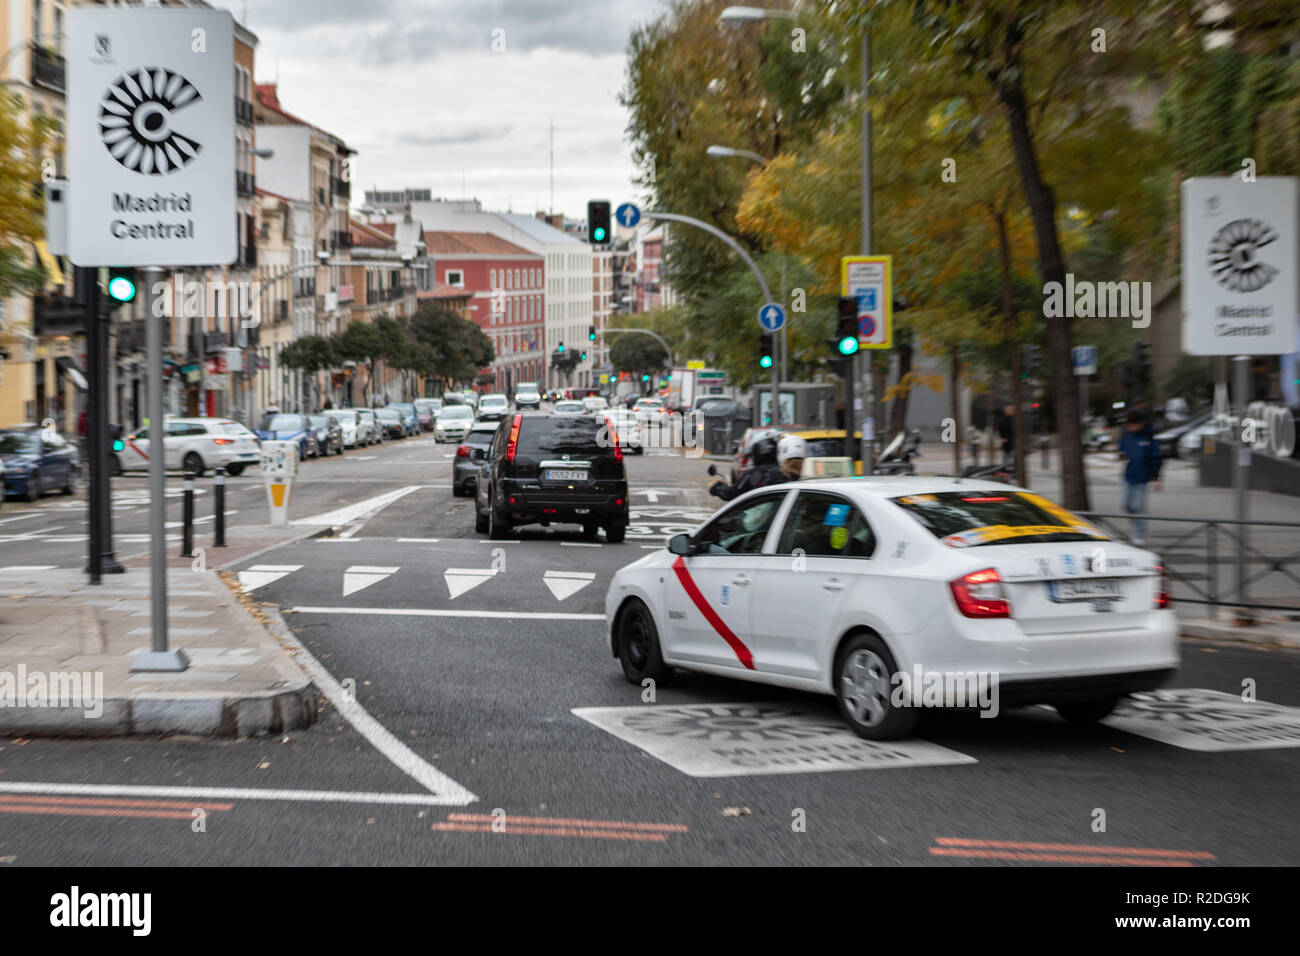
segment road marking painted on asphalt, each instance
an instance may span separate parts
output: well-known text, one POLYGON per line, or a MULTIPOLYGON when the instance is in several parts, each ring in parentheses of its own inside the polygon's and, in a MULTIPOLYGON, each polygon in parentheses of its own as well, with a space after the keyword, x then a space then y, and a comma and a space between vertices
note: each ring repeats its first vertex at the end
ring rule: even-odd
POLYGON ((342 594, 345 597, 371 586, 385 579, 401 569, 397 567, 353 566, 345 569, 342 594))
POLYGON ((498 568, 477 569, 449 568, 444 571, 444 578, 452 599, 456 598, 478 586, 498 573, 498 568))
POLYGON ((657 503, 658 499, 658 492, 647 488, 644 493, 648 500, 652 503, 657 503))
MULTIPOLYGON (((235 800, 244 799, 311 802, 361 803, 423 806, 455 804, 462 805, 477 799, 471 795, 469 799, 452 801, 445 797, 420 794, 273 789, 137 785, 10 782, 0 782, 0 793, 47 794, 90 794, 106 796, 132 796, 162 798, 183 798, 189 800, 235 800)), ((335 684, 341 694, 343 690, 335 684)))
POLYGON ((645 823, 560 818, 524 817, 507 814, 498 817, 486 814, 451 813, 445 822, 435 823, 432 828, 438 831, 504 833, 658 842, 666 842, 668 834, 689 832, 689 828, 682 824, 645 823))
POLYGON ((439 543, 442 539, 432 538, 399 538, 395 539, 400 543, 439 543))
POLYGON ((491 545, 510 544, 519 544, 523 542, 518 539, 492 540, 487 539, 478 539, 478 543, 491 545))
POLYGON ((563 541, 565 542, 560 542, 561 546, 580 547, 591 547, 598 548, 603 547, 603 543, 579 542, 573 542, 563 541))
POLYGON ((477 618, 497 620, 535 620, 604 621, 605 614, 589 613, 501 611, 446 609, 362 608, 319 606, 296 606, 285 610, 292 613, 342 614, 354 615, 477 618))
MULTIPOLYGON (((294 659, 342 716, 392 763, 437 797, 435 803, 462 806, 477 801, 478 797, 419 756, 370 715, 296 637, 275 608, 267 608, 267 616, 275 636, 293 652, 294 659)), ((404 802, 395 800, 382 802, 404 802)))
POLYGON ((41 571, 56 570, 59 566, 36 565, 30 566, 14 565, 10 566, 0 567, 0 572, 13 571, 41 571))
POLYGON ((324 537, 313 539, 320 543, 355 543, 364 539, 348 537, 324 537))
POLYGON ((594 581, 596 574, 589 572, 578 572, 546 571, 543 579, 546 586, 557 600, 562 601, 576 593, 594 581))
POLYGON ((245 591, 249 591, 263 587, 289 574, 301 569, 303 565, 273 565, 259 564, 242 571, 238 572, 238 580, 245 591))
POLYGON ((1104 722, 1107 726, 1189 750, 1207 752, 1293 747, 1300 747, 1300 709, 1262 701, 1244 701, 1240 695, 1199 688, 1171 688, 1138 693, 1124 699, 1104 722))
POLYGON ((1151 848, 968 839, 939 837, 929 851, 932 856, 1033 861, 1063 863, 1077 863, 1107 865, 1186 867, 1195 866, 1197 861, 1215 861, 1216 855, 1203 851, 1167 850, 1151 848))
POLYGON ((369 516, 408 494, 425 486, 413 485, 392 490, 333 511, 327 512, 293 521, 292 525, 307 525, 340 526, 349 524, 360 518, 369 516))
POLYGON ((230 810, 234 804, 228 803, 167 802, 144 800, 105 799, 89 797, 67 797, 12 795, 0 794, 0 813, 39 815, 100 816, 124 818, 192 819, 194 810, 221 812, 230 810))

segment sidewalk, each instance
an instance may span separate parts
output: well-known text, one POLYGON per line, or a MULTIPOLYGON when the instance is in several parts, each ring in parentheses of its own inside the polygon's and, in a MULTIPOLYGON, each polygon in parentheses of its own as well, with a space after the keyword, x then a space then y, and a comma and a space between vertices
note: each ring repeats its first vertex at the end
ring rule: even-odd
POLYGON ((70 570, 0 570, 0 734, 95 736, 191 734, 232 738, 277 733, 310 725, 315 717, 315 692, 309 680, 261 622, 255 604, 231 591, 217 572, 190 570, 190 559, 180 559, 186 568, 168 571, 169 638, 172 647, 184 649, 192 662, 188 670, 177 674, 131 673, 131 659, 150 647, 150 579, 146 570, 133 568, 120 575, 105 575, 102 586, 91 586, 82 572, 70 570))

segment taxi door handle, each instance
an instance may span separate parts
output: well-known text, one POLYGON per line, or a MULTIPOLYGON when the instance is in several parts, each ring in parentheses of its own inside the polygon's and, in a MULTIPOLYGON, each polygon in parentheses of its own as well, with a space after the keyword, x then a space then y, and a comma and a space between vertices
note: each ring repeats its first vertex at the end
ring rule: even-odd
POLYGON ((839 591, 843 590, 844 586, 837 578, 831 578, 822 583, 823 588, 829 591, 839 591))
POLYGON ((742 573, 733 577, 733 583, 740 587, 748 586, 750 582, 750 578, 742 573))

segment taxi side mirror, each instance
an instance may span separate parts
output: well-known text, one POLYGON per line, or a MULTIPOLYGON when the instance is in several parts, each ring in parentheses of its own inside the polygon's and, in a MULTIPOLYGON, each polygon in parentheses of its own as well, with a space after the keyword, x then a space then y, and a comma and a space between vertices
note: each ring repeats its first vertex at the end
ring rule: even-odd
POLYGON ((718 472, 717 473, 716 465, 711 463, 708 467, 707 471, 710 476, 717 476, 718 472))
POLYGON ((667 548, 673 555, 686 556, 693 553, 693 544, 690 534, 680 533, 670 538, 667 543, 667 548))

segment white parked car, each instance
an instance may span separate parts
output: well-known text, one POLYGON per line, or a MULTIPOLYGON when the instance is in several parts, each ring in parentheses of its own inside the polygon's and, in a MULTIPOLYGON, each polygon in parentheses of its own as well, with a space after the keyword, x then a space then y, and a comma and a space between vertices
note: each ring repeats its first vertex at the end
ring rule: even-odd
POLYGON ((994 685, 1000 705, 1047 703, 1071 721, 1088 722, 1105 718, 1123 695, 1160 686, 1178 668, 1177 630, 1159 557, 1116 540, 1072 513, 1028 491, 990 481, 911 477, 813 480, 758 489, 735 500, 691 535, 676 535, 667 546, 616 572, 605 598, 611 648, 630 683, 669 678, 674 667, 833 695, 846 722, 861 737, 884 740, 908 735, 919 716, 915 706, 900 706, 895 691, 918 675, 982 675, 994 685))
POLYGON ((442 407, 435 422, 434 431, 436 442, 453 441, 462 441, 471 428, 475 421, 474 411, 468 405, 451 405, 442 407))
POLYGON ((356 411, 348 409, 341 409, 324 412, 325 416, 339 424, 342 435, 342 443, 345 448, 355 448, 358 444, 358 423, 356 411))
MULTIPOLYGON (((165 422, 164 467, 168 470, 186 470, 201 476, 207 470, 223 466, 231 476, 238 476, 247 466, 260 463, 260 443, 255 434, 239 422, 220 418, 167 418, 165 422)), ((124 450, 116 452, 122 471, 140 471, 149 469, 152 426, 147 426, 124 438, 124 450)))
POLYGON ((581 401, 573 400, 562 400, 555 403, 553 410, 554 414, 567 416, 587 414, 587 410, 581 401))
POLYGON ((362 445, 372 445, 383 441, 383 431, 372 409, 368 408, 350 409, 355 412, 357 417, 358 443, 362 445))
POLYGON ((506 416, 510 410, 510 404, 508 398, 501 394, 489 394, 481 397, 477 407, 477 418, 482 421, 498 421, 506 416))

